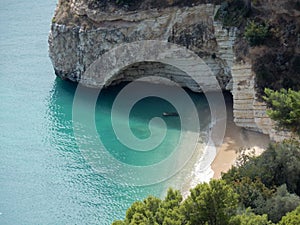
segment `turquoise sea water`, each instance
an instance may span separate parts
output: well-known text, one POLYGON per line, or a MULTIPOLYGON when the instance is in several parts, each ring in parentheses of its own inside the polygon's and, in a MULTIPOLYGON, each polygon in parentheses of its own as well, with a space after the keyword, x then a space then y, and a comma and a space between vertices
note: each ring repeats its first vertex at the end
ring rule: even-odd
MULTIPOLYGON (((56 78, 48 55, 48 46, 47 41, 51 18, 55 8, 56 0, 37 0, 33 1, 7 0, 1 0, 0 15, 0 118, 0 224, 99 224, 103 225, 110 224, 114 219, 123 218, 127 207, 134 201, 150 195, 162 196, 168 183, 164 183, 143 187, 134 187, 121 185, 114 178, 114 173, 109 179, 94 171, 78 149, 74 135, 72 117, 72 106, 76 85, 56 78)), ((167 157, 176 143, 179 134, 180 124, 176 118, 167 118, 167 124, 169 129, 165 140, 155 154, 145 155, 130 151, 120 143, 114 135, 109 118, 111 106, 115 96, 124 86, 120 85, 103 91, 99 99, 96 109, 96 126, 100 137, 105 146, 114 157, 123 162, 135 165, 146 165, 155 163, 167 157)), ((162 99, 152 98, 147 98, 137 104, 132 111, 130 122, 133 133, 142 139, 150 135, 146 125, 153 116, 158 116, 165 111, 173 111, 172 105, 162 99)), ((189 93, 197 103, 197 107, 200 112, 206 112, 202 117, 204 124, 207 119, 207 104, 203 96, 189 93)))

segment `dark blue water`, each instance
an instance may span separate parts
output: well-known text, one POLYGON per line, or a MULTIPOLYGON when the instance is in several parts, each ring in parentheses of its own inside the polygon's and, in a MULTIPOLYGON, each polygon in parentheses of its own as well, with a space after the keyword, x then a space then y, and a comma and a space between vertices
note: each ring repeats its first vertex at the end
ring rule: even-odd
MULTIPOLYGON (((72 116, 72 106, 76 85, 61 80, 55 77, 48 53, 48 45, 47 41, 50 23, 56 4, 56 0, 30 0, 26 1, 14 0, 1 0, 0 15, 0 156, 0 224, 110 224, 113 220, 123 218, 127 207, 134 201, 141 199, 150 194, 158 196, 162 195, 166 187, 165 183, 144 187, 133 187, 122 185, 115 181, 113 173, 109 179, 94 171, 79 150, 74 136, 72 116)), ((96 118, 97 129, 105 146, 115 158, 126 163, 139 165, 152 164, 165 158, 170 152, 161 150, 176 144, 176 137, 180 124, 175 120, 170 119, 168 123, 170 131, 166 140, 156 154, 146 158, 142 155, 128 151, 125 156, 126 148, 120 144, 113 134, 109 120, 100 118, 110 117, 110 109, 114 98, 122 86, 106 89, 102 94, 102 99, 97 103, 96 112, 102 116, 96 118)), ((160 99, 148 98, 138 103, 132 113, 131 118, 132 131, 141 138, 148 136, 147 121, 165 110, 172 110, 172 105, 160 99)), ((200 110, 207 107, 203 96, 193 95, 194 99, 201 103, 197 106, 200 110)))

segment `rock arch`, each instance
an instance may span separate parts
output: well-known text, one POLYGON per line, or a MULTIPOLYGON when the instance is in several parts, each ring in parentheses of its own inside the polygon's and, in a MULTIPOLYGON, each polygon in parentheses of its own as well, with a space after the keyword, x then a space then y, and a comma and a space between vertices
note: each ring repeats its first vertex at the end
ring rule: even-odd
MULTIPOLYGON (((123 44, 110 50, 110 51, 102 55, 89 66, 81 78, 80 83, 85 86, 96 88, 101 88, 109 85, 117 78, 116 76, 125 69, 135 64, 149 63, 152 64, 158 63, 167 65, 167 68, 176 69, 182 73, 177 77, 181 77, 182 81, 181 86, 184 86, 196 92, 210 92, 221 91, 218 81, 206 63, 193 52, 180 46, 168 42, 149 40, 147 41, 141 41, 123 44)), ((270 135, 271 139, 276 140, 280 140, 286 138, 286 134, 278 134, 274 127, 273 123, 266 114, 266 108, 265 104, 257 102, 255 95, 254 80, 255 76, 251 69, 251 65, 245 64, 244 66, 234 65, 232 69, 233 87, 232 91, 234 107, 233 110, 234 120, 237 125, 243 127, 270 135)), ((143 75, 139 74, 137 78, 143 75)))
MULTIPOLYGON (((83 75, 79 83, 84 86, 101 89, 101 88, 110 84, 114 78, 114 76, 127 67, 135 63, 146 62, 157 62, 175 67, 182 71, 195 81, 198 86, 194 86, 195 90, 204 92, 209 104, 211 115, 213 121, 211 129, 212 135, 211 143, 217 146, 222 143, 226 127, 226 107, 222 91, 216 78, 211 70, 203 60, 193 52, 181 46, 167 42, 157 41, 150 40, 152 41, 139 41, 121 45, 102 55, 96 60, 90 66, 83 75)), ((150 82, 161 82, 162 79, 151 77, 155 80, 150 80, 150 82)))
POLYGON ((215 76, 205 62, 193 52, 181 46, 162 41, 149 40, 147 41, 141 41, 123 44, 102 55, 89 66, 81 78, 80 83, 85 86, 97 88, 109 85, 113 81, 113 77, 125 68, 137 63, 148 62, 155 62, 173 66, 177 68, 190 76, 198 85, 193 84, 190 86, 186 86, 195 91, 201 91, 205 92, 210 91, 222 91, 215 76))

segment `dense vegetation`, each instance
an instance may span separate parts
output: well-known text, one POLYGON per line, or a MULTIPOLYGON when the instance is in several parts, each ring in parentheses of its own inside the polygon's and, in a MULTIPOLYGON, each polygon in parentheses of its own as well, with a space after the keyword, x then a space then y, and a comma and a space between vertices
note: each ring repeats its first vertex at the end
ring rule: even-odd
POLYGON ((279 91, 274 91, 270 89, 265 89, 266 96, 262 97, 272 109, 268 110, 267 113, 272 119, 276 121, 279 128, 289 129, 291 131, 300 136, 300 91, 298 92, 294 91, 290 89, 288 90, 282 89, 279 91))
POLYGON ((256 158, 245 154, 241 154, 238 167, 233 167, 226 173, 222 175, 222 179, 218 180, 213 180, 209 183, 198 184, 191 192, 190 196, 183 201, 180 192, 170 189, 167 194, 164 200, 151 196, 144 200, 136 202, 127 210, 125 221, 114 221, 114 225, 156 225, 160 224, 165 225, 221 225, 225 224, 234 225, 252 225, 277 224, 299 225, 300 209, 300 143, 294 140, 290 140, 279 143, 271 143, 266 151, 260 156, 256 158))
POLYGON ((269 34, 268 27, 266 24, 254 23, 256 22, 252 21, 248 23, 245 29, 245 34, 244 32, 245 37, 251 46, 255 46, 264 44, 269 34))

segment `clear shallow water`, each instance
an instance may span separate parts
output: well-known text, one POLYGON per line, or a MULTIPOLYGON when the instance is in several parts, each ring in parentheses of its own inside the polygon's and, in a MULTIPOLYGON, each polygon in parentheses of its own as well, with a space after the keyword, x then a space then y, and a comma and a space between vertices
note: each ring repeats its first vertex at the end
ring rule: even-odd
MULTIPOLYGON (((145 197, 150 194, 160 196, 165 189, 166 183, 143 187, 126 187, 114 182, 114 175, 109 179, 105 178, 93 170, 83 156, 77 146, 73 131, 72 114, 72 105, 76 85, 56 79, 48 55, 48 49, 47 38, 56 1, 52 0, 21 1, 13 0, 1 0, 0 15, 0 75, 1 79, 0 86, 0 224, 110 224, 114 219, 123 218, 125 214, 125 209, 134 201, 145 197)), ((170 118, 168 122, 169 127, 168 136, 157 153, 146 158, 141 155, 134 154, 120 144, 113 135, 109 119, 111 103, 122 86, 118 86, 104 91, 96 108, 97 115, 96 119, 97 129, 103 142, 112 155, 124 162, 138 165, 143 164, 150 164, 161 160, 169 154, 165 147, 175 145, 180 125, 176 119, 170 118)), ((130 116, 133 133, 142 138, 147 136, 147 121, 155 115, 161 115, 161 111, 172 110, 172 106, 163 100, 149 98, 138 103, 130 116)), ((203 96, 191 94, 197 102, 198 109, 202 111, 208 108, 203 96)), ((206 121, 206 113, 202 118, 206 121)))

